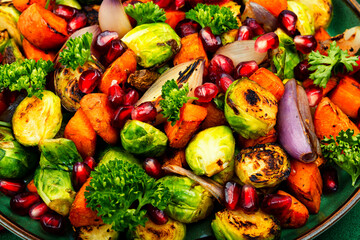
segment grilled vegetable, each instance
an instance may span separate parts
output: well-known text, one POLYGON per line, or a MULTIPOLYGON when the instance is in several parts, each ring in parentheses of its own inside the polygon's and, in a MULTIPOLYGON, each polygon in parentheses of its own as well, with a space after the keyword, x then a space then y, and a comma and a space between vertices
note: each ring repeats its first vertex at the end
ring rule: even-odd
POLYGON ((24 58, 16 43, 14 39, 9 39, 4 46, 4 48, 2 52, 3 58, 4 58, 2 63, 5 64, 9 64, 13 63, 17 61, 22 61, 24 58))
POLYGON ((151 87, 152 84, 158 79, 160 75, 158 73, 145 69, 140 69, 142 70, 138 70, 131 74, 130 75, 127 80, 128 83, 137 89, 142 92, 144 92, 151 87))
POLYGON ((292 1, 288 1, 288 10, 289 10, 295 13, 297 17, 296 27, 301 34, 302 35, 314 35, 315 31, 314 19, 314 15, 312 15, 310 10, 309 10, 307 6, 300 2, 292 1))
POLYGON ((93 226, 87 226, 81 227, 77 229, 75 235, 76 235, 76 239, 80 240, 98 240, 103 239, 110 240, 114 240, 118 239, 119 235, 119 232, 113 230, 111 225, 107 224, 103 224, 105 225, 93 226))
POLYGON ((295 0, 293 1, 301 3, 305 5, 306 5, 309 10, 311 15, 314 16, 315 28, 316 29, 322 27, 326 29, 329 25, 331 21, 333 13, 333 9, 332 0, 295 0))
POLYGON ((135 163, 138 165, 140 165, 140 164, 139 160, 129 153, 125 151, 121 148, 117 147, 111 147, 103 152, 101 155, 99 165, 106 164, 112 160, 116 159, 125 160, 130 162, 135 163))
POLYGON ((13 6, 9 5, 1 5, 0 8, 0 31, 4 31, 5 30, 9 33, 10 37, 14 38, 18 46, 22 46, 22 37, 20 31, 17 27, 16 25, 19 19, 20 13, 20 12, 16 10, 13 6))

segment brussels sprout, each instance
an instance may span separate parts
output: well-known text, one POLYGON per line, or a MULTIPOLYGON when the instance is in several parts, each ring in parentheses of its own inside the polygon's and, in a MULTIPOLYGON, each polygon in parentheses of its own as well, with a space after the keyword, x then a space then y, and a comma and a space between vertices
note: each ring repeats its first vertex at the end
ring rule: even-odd
POLYGON ((5 6, 3 5, 1 6, 0 7, 0 31, 4 31, 5 30, 9 33, 10 37, 14 38, 18 46, 22 46, 22 36, 19 29, 17 28, 17 24, 20 14, 19 10, 18 12, 12 5, 5 6))
POLYGON ((232 128, 242 136, 247 139, 255 139, 265 135, 273 128, 276 122, 276 117, 278 109, 276 98, 268 91, 255 82, 243 77, 242 79, 238 80, 231 84, 226 93, 225 100, 225 117, 232 128))
POLYGON ((210 193, 201 186, 196 183, 192 180, 186 177, 172 176, 166 176, 158 181, 162 182, 166 187, 168 187, 172 196, 171 201, 168 205, 165 211, 170 217, 174 219, 183 223, 191 223, 196 222, 205 218, 212 212, 213 206, 213 200, 210 193))
POLYGON ((215 219, 212 221, 211 226, 217 240, 245 240, 249 239, 266 240, 278 239, 280 236, 280 226, 277 220, 272 216, 265 213, 260 210, 254 213, 248 214, 241 210, 232 211, 225 209, 215 214, 215 219))
POLYGON ((134 233, 132 233, 131 239, 138 240, 182 240, 185 238, 186 232, 186 225, 180 222, 170 219, 169 219, 167 223, 162 225, 155 224, 154 222, 149 219, 146 223, 144 227, 140 225, 138 226, 137 227, 134 233))
POLYGON ((218 173, 212 176, 212 179, 217 182, 221 185, 224 185, 226 182, 231 180, 234 176, 235 163, 235 159, 233 158, 229 163, 229 164, 225 169, 218 173))
POLYGON ((8 128, 4 127, 0 127, 0 178, 21 178, 23 177, 36 166, 37 162, 36 156, 27 150, 16 141, 12 134, 12 131, 8 128))
POLYGON ((126 123, 120 134, 121 138, 122 145, 126 151, 134 154, 153 157, 162 155, 165 152, 168 140, 167 136, 162 132, 156 128, 149 124, 139 121, 135 120, 131 120, 126 122, 126 123))
POLYGON ((232 132, 230 128, 226 126, 219 126, 215 127, 209 128, 198 133, 190 142, 187 147, 185 151, 186 156, 186 160, 188 164, 195 174, 200 175, 205 175, 210 177, 220 172, 228 167, 233 158, 235 149, 235 140, 233 136, 232 132))
POLYGON ((175 55, 179 51, 181 47, 181 43, 180 38, 175 32, 168 24, 164 23, 151 23, 149 24, 143 24, 134 28, 123 37, 122 40, 137 56, 138 60, 138 64, 146 68, 157 66, 165 62, 175 55))
POLYGON ((151 71, 147 69, 140 69, 142 70, 138 70, 131 74, 129 76, 127 80, 128 83, 132 86, 139 90, 139 91, 144 92, 151 87, 151 86, 159 77, 161 75, 156 72, 151 71))
POLYGON ((290 162, 284 150, 278 145, 271 143, 261 145, 256 145, 255 147, 243 149, 237 156, 235 162, 235 170, 236 174, 239 178, 244 184, 249 184, 257 188, 272 187, 277 185, 288 177, 290 173, 290 162))
POLYGON ((139 165, 141 165, 141 164, 138 159, 137 159, 132 155, 121 148, 117 147, 112 147, 106 150, 105 151, 105 152, 101 154, 99 165, 103 164, 107 164, 108 162, 117 159, 121 160, 119 159, 127 160, 133 163, 135 163, 139 165))
POLYGON ((238 32, 238 29, 233 29, 229 31, 222 34, 221 35, 221 41, 223 45, 227 45, 226 44, 234 42, 236 40, 236 36, 238 32))
MULTIPOLYGON (((56 0, 56 5, 63 5, 71 7, 76 9, 81 10, 81 6, 78 1, 74 0, 56 0)), ((87 5, 91 4, 90 2, 92 1, 88 1, 87 5)), ((99 2, 101 2, 100 0, 99 2)))
POLYGON ((119 239, 119 232, 113 230, 111 225, 107 224, 103 224, 105 225, 93 226, 84 226, 76 229, 75 235, 76 235, 75 239, 88 240, 114 240, 119 239))
POLYGON ((299 2, 292 1, 288 1, 288 9, 296 14, 298 18, 296 23, 296 27, 301 34, 302 35, 314 35, 315 31, 314 18, 311 12, 306 5, 303 4, 299 2))
POLYGON ((12 39, 9 39, 3 47, 4 47, 2 54, 3 56, 3 64, 10 64, 14 62, 23 60, 24 58, 17 45, 16 44, 15 40, 11 38, 12 39))
POLYGON ((333 9, 332 0, 292 0, 294 1, 306 5, 309 10, 309 12, 314 18, 315 29, 319 29, 321 27, 325 29, 329 26, 332 19, 333 11, 333 9))
POLYGON ((14 134, 18 142, 25 146, 35 146, 41 141, 45 139, 50 139, 54 137, 60 129, 62 120, 61 106, 60 102, 60 98, 53 93, 46 90, 41 93, 43 94, 42 99, 40 99, 34 96, 30 98, 26 97, 17 107, 13 116, 12 123, 14 134))

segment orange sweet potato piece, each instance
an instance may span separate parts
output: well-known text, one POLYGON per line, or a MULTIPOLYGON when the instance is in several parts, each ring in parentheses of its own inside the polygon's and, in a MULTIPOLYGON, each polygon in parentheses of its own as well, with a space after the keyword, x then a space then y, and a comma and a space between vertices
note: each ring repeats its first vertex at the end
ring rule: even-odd
POLYGON ((284 85, 279 77, 277 76, 272 72, 265 68, 260 68, 253 74, 249 77, 252 80, 256 82, 261 86, 268 90, 269 91, 275 96, 277 100, 280 100, 283 95, 285 90, 284 85))
POLYGON ((316 48, 315 51, 320 51, 321 54, 327 54, 326 50, 321 47, 322 45, 322 41, 324 41, 330 39, 331 37, 327 31, 324 28, 320 27, 321 28, 317 29, 314 36, 317 42, 318 43, 316 48))
POLYGON ((207 117, 207 112, 206 108, 197 105, 186 103, 180 110, 180 118, 173 127, 170 122, 166 122, 164 129, 167 136, 169 140, 170 147, 175 148, 184 148, 187 144, 191 138, 194 133, 199 129, 201 122, 207 117))
POLYGON ((37 193, 37 189, 34 183, 34 180, 33 179, 27 184, 27 188, 29 192, 37 193))
POLYGON ((113 109, 109 105, 107 99, 107 95, 102 93, 92 93, 86 95, 81 99, 80 104, 81 108, 84 112, 86 116, 89 120, 93 128, 98 135, 106 142, 110 144, 116 144, 118 140, 119 136, 119 131, 111 126, 111 121, 114 114, 113 109))
POLYGON ((91 209, 86 207, 87 205, 86 200, 84 194, 86 190, 86 187, 90 185, 91 177, 87 179, 87 180, 83 185, 77 194, 73 203, 72 204, 69 215, 69 219, 71 223, 74 227, 79 227, 93 225, 99 225, 103 224, 103 222, 100 217, 97 216, 97 212, 92 210, 91 209))
POLYGON ((280 12, 287 9, 287 0, 251 0, 249 1, 254 2, 264 7, 265 8, 276 17, 280 14, 280 12))
POLYGON ((68 123, 65 128, 64 134, 65 138, 72 140, 75 144, 77 149, 80 154, 84 159, 87 157, 94 156, 96 147, 96 138, 97 136, 95 131, 92 126, 90 121, 85 114, 83 110, 80 107, 75 114, 68 123))
POLYGON ((257 139, 247 139, 243 137, 239 134, 238 137, 238 142, 240 146, 244 148, 253 147, 259 144, 272 143, 276 142, 277 140, 277 133, 275 129, 273 129, 266 133, 268 134, 257 139))
POLYGON ((23 45, 23 50, 26 57, 26 58, 31 59, 35 59, 33 60, 37 61, 40 59, 54 61, 56 54, 56 52, 52 51, 42 50, 38 48, 33 45, 28 41, 25 39, 24 38, 22 43, 23 45))
MULTIPOLYGON (((324 87, 323 90, 323 95, 326 96, 330 91, 336 87, 338 83, 338 79, 335 77, 331 77, 328 82, 325 89, 324 87)), ((312 79, 307 79, 302 83, 304 88, 307 88, 313 85, 314 85, 314 83, 312 79)))
POLYGON ((209 103, 199 104, 204 107, 205 107, 207 111, 207 115, 205 119, 202 123, 201 125, 201 129, 204 129, 217 126, 226 125, 227 123, 224 113, 224 111, 222 111, 216 107, 215 103, 211 102, 209 103))
POLYGON ((106 94, 108 94, 108 90, 111 85, 113 80, 116 80, 118 84, 125 82, 130 74, 135 72, 136 70, 137 64, 136 57, 135 53, 131 50, 127 49, 124 53, 111 64, 106 70, 100 82, 99 87, 100 91, 106 94))
POLYGON ((185 150, 183 149, 172 149, 172 150, 167 152, 164 158, 164 161, 163 166, 172 165, 176 165, 182 167, 186 167, 187 165, 185 154, 185 150))
POLYGON ((166 11, 166 18, 167 20, 165 22, 170 25, 174 30, 176 26, 181 20, 185 19, 185 12, 181 11, 171 10, 173 11, 166 11))
MULTIPOLYGON (((48 0, 13 0, 12 2, 14 6, 18 11, 22 12, 28 8, 28 7, 34 3, 36 3, 40 6, 44 8, 45 8, 47 1, 48 0)), ((47 9, 50 11, 52 11, 55 5, 56 0, 51 0, 47 9)))
POLYGON ((287 180, 288 185, 290 190, 298 200, 306 206, 310 213, 314 214, 318 212, 320 208, 322 189, 323 184, 320 172, 316 164, 314 163, 305 163, 295 160, 291 160, 291 171, 290 175, 287 180))
POLYGON ((276 217, 280 221, 281 227, 288 228, 299 228, 305 225, 309 217, 309 212, 307 208, 293 196, 281 190, 280 190, 276 193, 280 195, 290 196, 292 200, 292 203, 288 211, 282 212, 284 213, 276 217))

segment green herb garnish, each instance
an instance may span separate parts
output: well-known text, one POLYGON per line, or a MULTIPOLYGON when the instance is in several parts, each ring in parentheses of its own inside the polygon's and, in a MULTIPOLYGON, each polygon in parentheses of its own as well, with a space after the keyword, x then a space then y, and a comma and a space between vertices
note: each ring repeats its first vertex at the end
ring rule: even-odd
POLYGON ((126 13, 137 21, 137 25, 141 25, 143 24, 150 23, 165 22, 166 18, 165 11, 156 4, 152 2, 151 2, 146 3, 137 3, 133 6, 130 4, 124 8, 126 13))

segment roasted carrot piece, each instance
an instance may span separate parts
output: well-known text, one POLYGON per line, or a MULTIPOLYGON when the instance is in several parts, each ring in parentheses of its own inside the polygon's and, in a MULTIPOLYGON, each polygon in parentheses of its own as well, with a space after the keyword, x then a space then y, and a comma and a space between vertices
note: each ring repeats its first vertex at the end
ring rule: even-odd
POLYGON ((339 107, 332 102, 329 98, 325 97, 321 101, 317 107, 314 116, 314 121, 315 131, 318 138, 322 140, 325 136, 329 138, 331 134, 335 138, 341 130, 345 131, 348 129, 353 129, 356 136, 360 132, 356 125, 343 113, 339 107))
POLYGON ((96 147, 96 133, 92 126, 90 121, 85 114, 83 110, 80 107, 75 114, 68 123, 65 128, 64 134, 65 138, 72 140, 75 144, 77 149, 80 154, 84 159, 87 157, 94 156, 96 147))
POLYGON ((225 116, 224 111, 222 111, 216 107, 215 103, 211 102, 209 103, 203 103, 199 104, 200 106, 205 107, 207 111, 207 115, 205 119, 202 123, 201 125, 201 129, 206 129, 212 127, 224 125, 228 124, 227 123, 225 116))
POLYGON ((244 148, 253 147, 259 144, 272 143, 276 142, 277 140, 277 133, 275 129, 271 129, 266 135, 261 137, 257 139, 249 139, 243 138, 239 133, 238 138, 238 142, 240 146, 244 148))
POLYGON ((27 188, 29 192, 37 193, 37 189, 34 183, 34 180, 33 179, 27 184, 27 188))
POLYGON ((166 123, 164 128, 165 132, 169 139, 170 147, 175 148, 181 148, 185 147, 188 142, 191 138, 194 133, 199 129, 201 122, 207 117, 207 112, 206 108, 197 105, 186 103, 180 110, 180 121, 179 119, 173 127, 170 122, 166 123))
POLYGON ((56 52, 52 51, 42 50, 36 47, 28 41, 25 39, 24 38, 22 43, 23 45, 23 50, 26 57, 26 58, 31 59, 35 59, 33 60, 37 61, 40 59, 54 61, 56 54, 56 52))
POLYGON ((285 90, 284 85, 279 77, 277 76, 272 72, 265 68, 260 68, 253 74, 249 77, 252 80, 256 82, 263 87, 269 91, 275 96, 277 100, 280 100, 283 95, 285 90))
POLYGON ((310 213, 314 214, 318 212, 320 208, 322 189, 322 184, 323 186, 321 175, 319 170, 315 163, 305 163, 295 160, 291 160, 291 171, 290 175, 287 180, 287 183, 291 191, 298 200, 306 206, 310 213))
MULTIPOLYGON (((325 89, 324 87, 323 90, 323 95, 326 96, 330 91, 336 87, 338 83, 338 79, 335 77, 331 77, 328 82, 325 89)), ((312 79, 307 79, 302 83, 304 88, 307 88, 313 85, 314 85, 314 83, 312 79)))
POLYGON ((331 38, 331 37, 328 33, 324 28, 320 27, 321 28, 317 29, 314 36, 317 42, 318 43, 316 48, 315 51, 319 51, 322 54, 327 54, 326 50, 321 47, 322 46, 321 42, 327 40, 331 38))
MULTIPOLYGON (((45 8, 46 4, 47 4, 47 0, 13 0, 12 2, 14 6, 18 11, 22 12, 28 8, 28 7, 34 3, 36 3, 40 6, 44 8, 45 8)), ((50 11, 52 11, 55 5, 56 0, 51 0, 47 9, 50 11)))
POLYGON ((116 80, 118 84, 125 82, 130 74, 135 72, 136 70, 137 65, 136 56, 135 54, 132 50, 128 49, 108 67, 103 76, 99 85, 99 88, 101 92, 108 94, 108 90, 111 85, 113 80, 116 80))
POLYGON ((70 210, 69 219, 71 223, 74 227, 79 227, 93 225, 99 225, 103 224, 103 222, 100 217, 97 216, 97 212, 90 209, 90 208, 86 207, 87 205, 86 200, 84 194, 86 190, 86 187, 90 185, 91 177, 87 179, 87 180, 81 188, 77 194, 73 203, 70 210))
POLYGON ((115 128, 111 126, 111 121, 114 113, 112 108, 109 105, 107 99, 107 95, 102 93, 92 93, 86 95, 81 99, 80 104, 81 108, 84 112, 86 116, 89 120, 93 128, 98 135, 106 142, 110 144, 114 144, 118 141, 119 135, 119 131, 115 129, 115 128))
POLYGON ((254 2, 262 6, 275 16, 277 17, 280 13, 282 11, 287 9, 287 0, 251 0, 249 1, 254 2))
POLYGON ((185 12, 181 11, 176 11, 177 10, 173 11, 166 11, 166 16, 167 20, 165 22, 170 25, 174 30, 176 26, 181 20, 185 19, 185 12))
POLYGON ((183 149, 172 149, 172 150, 167 152, 165 155, 163 162, 163 166, 172 165, 176 165, 182 167, 188 166, 187 165, 185 154, 185 150, 183 149))

